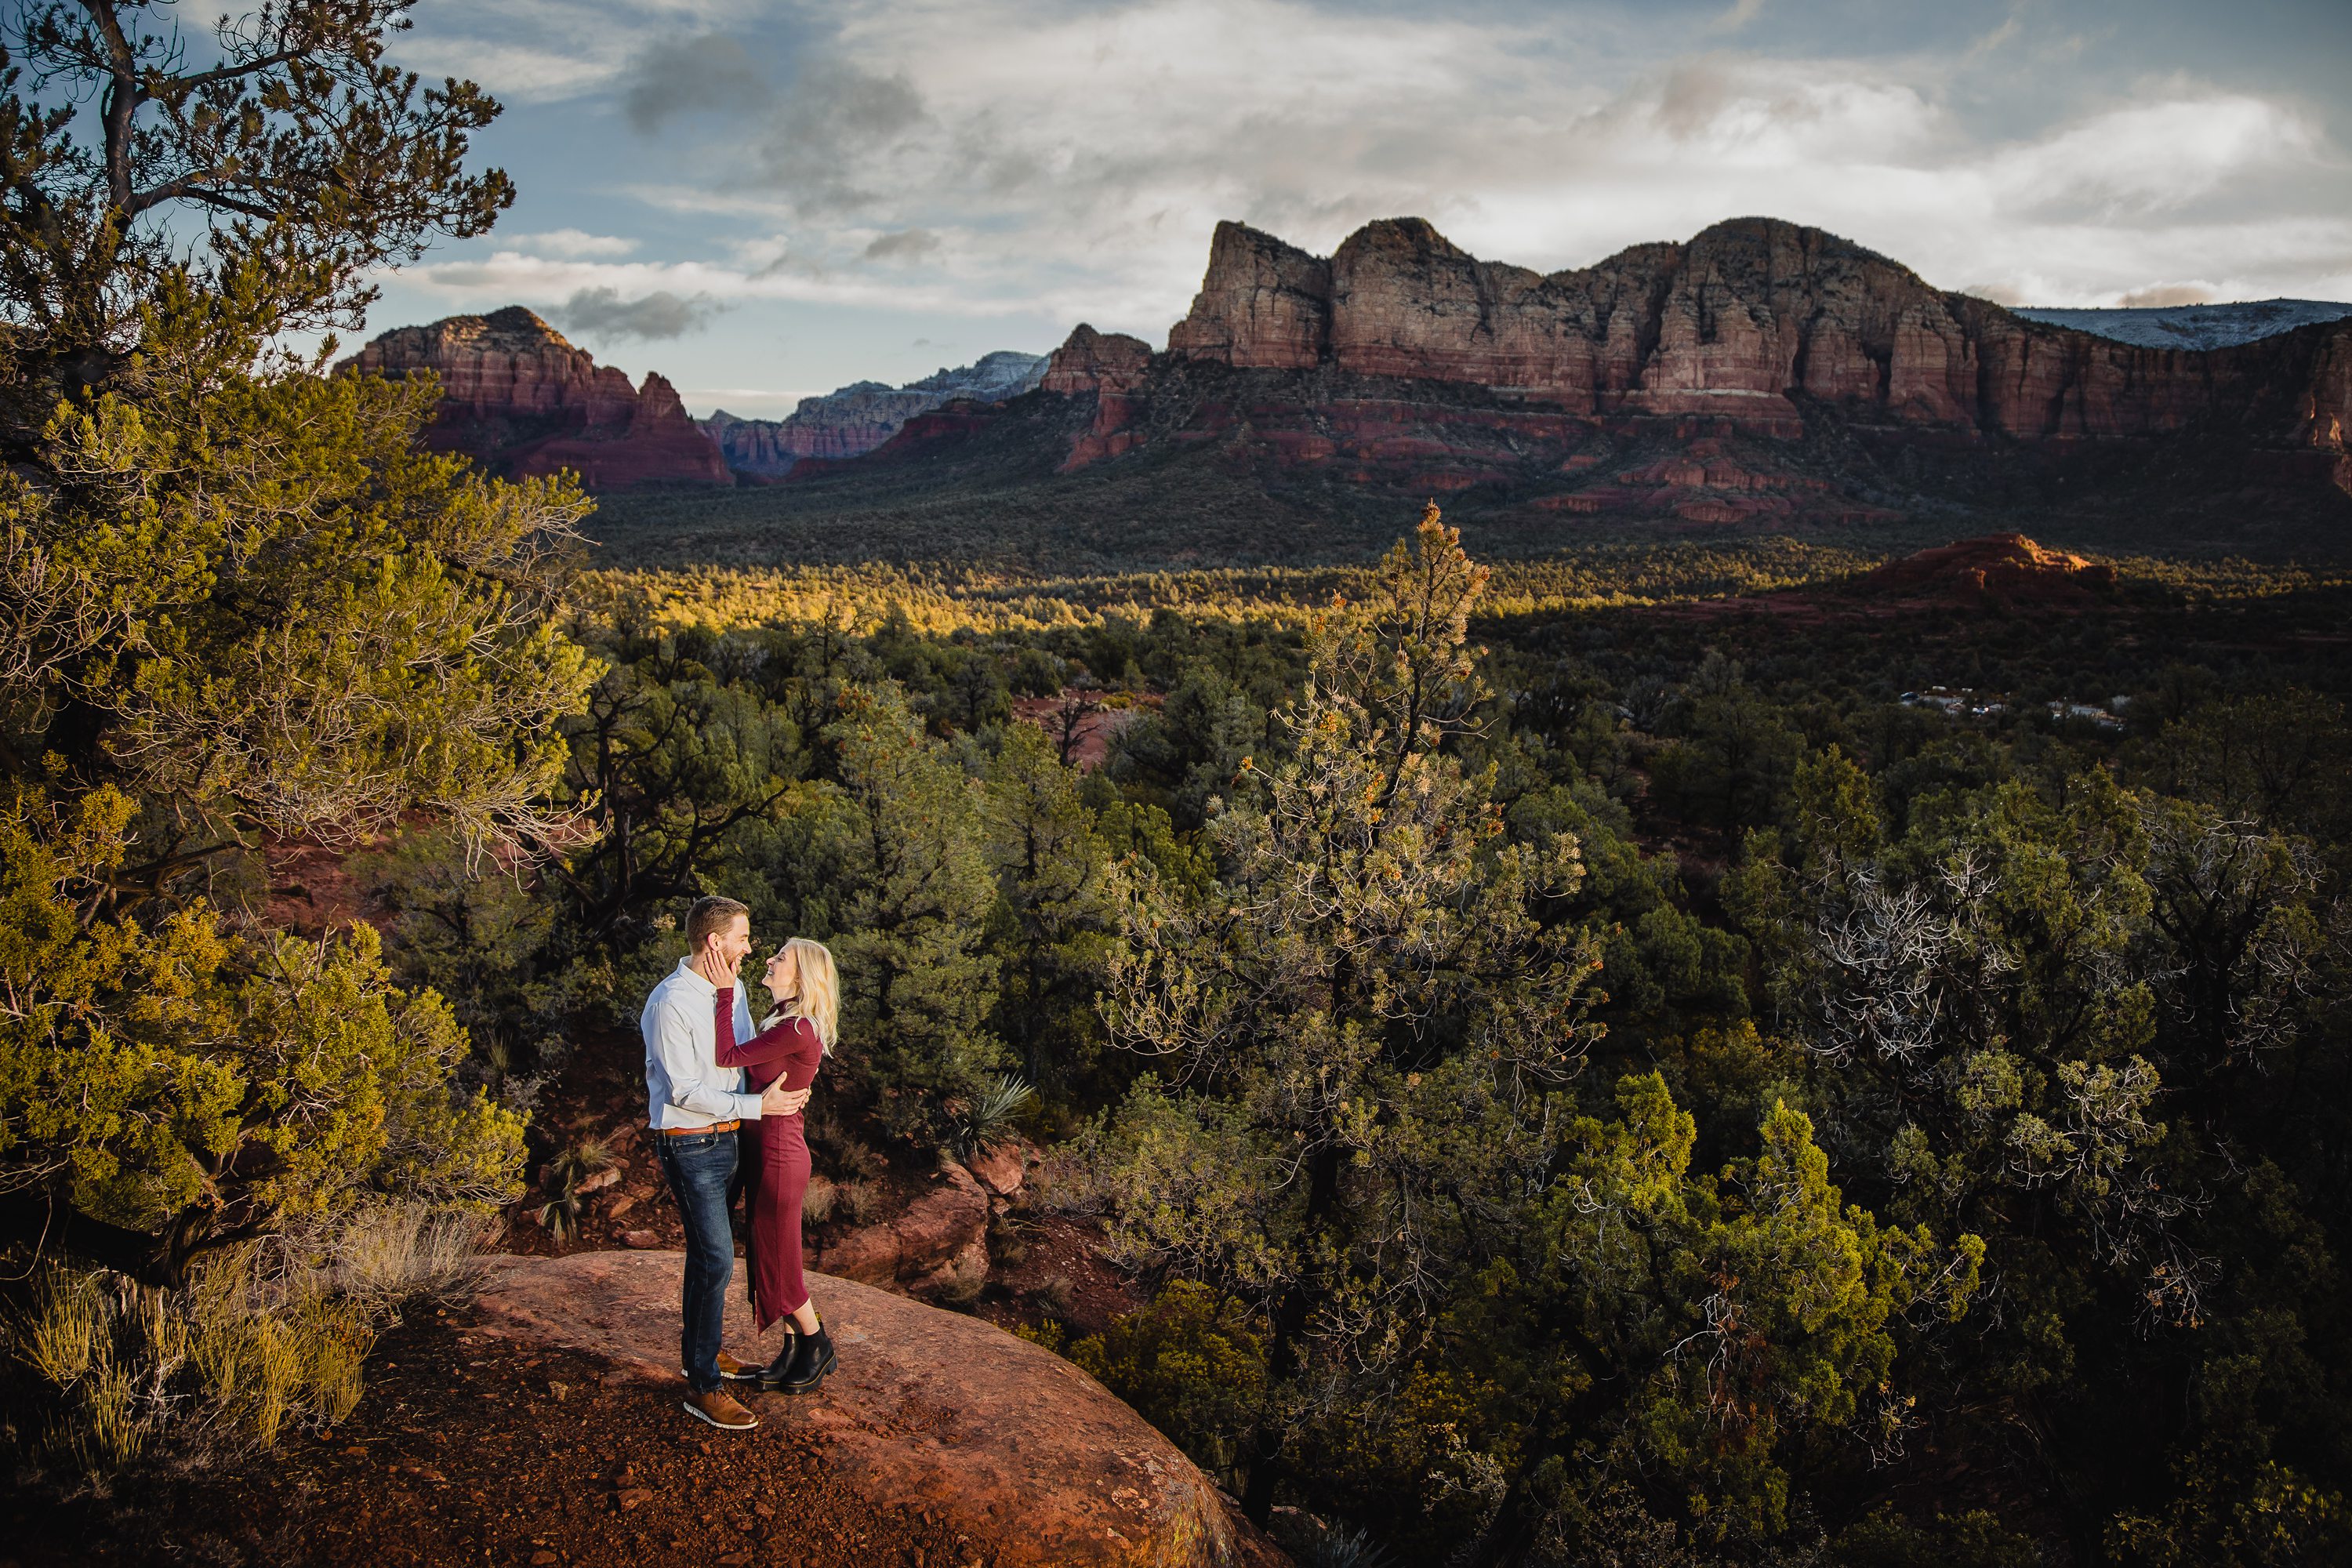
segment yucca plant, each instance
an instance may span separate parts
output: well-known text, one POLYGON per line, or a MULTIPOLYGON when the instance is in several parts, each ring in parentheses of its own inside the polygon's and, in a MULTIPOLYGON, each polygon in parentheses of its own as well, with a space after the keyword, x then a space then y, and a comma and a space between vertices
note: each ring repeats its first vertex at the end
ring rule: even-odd
POLYGON ((561 1151, 548 1161, 541 1174, 541 1187, 550 1196, 537 1210, 538 1222, 560 1241, 570 1241, 578 1236, 583 1185, 589 1177, 614 1166, 617 1158, 602 1141, 591 1139, 561 1151))
POLYGON ((1335 1526, 1314 1543, 1299 1560, 1303 1568, 1388 1568, 1394 1561, 1386 1549, 1373 1542, 1366 1531, 1335 1526))
POLYGON ((1027 1081, 1014 1075, 992 1075, 980 1093, 967 1102, 952 1131, 952 1151, 959 1161, 969 1161, 974 1154, 1006 1141, 1012 1134, 1013 1120, 1020 1109, 1034 1097, 1034 1089, 1027 1081))

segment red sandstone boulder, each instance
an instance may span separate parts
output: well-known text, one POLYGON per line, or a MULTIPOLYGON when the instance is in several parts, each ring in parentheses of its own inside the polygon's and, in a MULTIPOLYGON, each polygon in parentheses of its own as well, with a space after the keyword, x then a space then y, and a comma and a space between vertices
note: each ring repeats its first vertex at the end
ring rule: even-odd
POLYGON ((464 452, 495 472, 519 478, 572 469, 592 489, 609 489, 661 482, 730 484, 733 479, 715 442, 692 421, 669 382, 652 373, 635 388, 619 368, 599 365, 529 310, 511 306, 486 316, 461 316, 383 333, 339 367, 397 377, 427 371, 438 377, 443 395, 424 439, 434 449, 464 452))
POLYGON ((963 1166, 943 1163, 934 1185, 893 1219, 857 1229, 826 1246, 820 1257, 826 1272, 880 1288, 938 1290, 976 1289, 987 1268, 985 1237, 990 1210, 988 1194, 963 1166))
POLYGON ((968 1163, 968 1169, 980 1184, 994 1196, 1009 1198, 1018 1193, 1022 1187, 1030 1153, 1028 1146, 1018 1141, 1010 1141, 978 1151, 968 1163))
MULTIPOLYGON (((1282 1553, 1228 1510, 1209 1479, 1164 1437, 1089 1377, 1055 1355, 986 1323, 821 1274, 809 1276, 812 1296, 839 1349, 840 1367, 814 1396, 746 1395, 765 1421, 788 1423, 823 1453, 844 1482, 879 1507, 932 1510, 977 1544, 996 1568, 1284 1568, 1282 1553)), ((682 1254, 665 1252, 494 1258, 476 1305, 483 1329, 526 1344, 571 1347, 607 1358, 618 1381, 682 1392, 676 1363, 682 1254)), ((730 1290, 727 1346, 740 1357, 764 1356, 740 1288, 730 1290)), ((713 1486, 725 1484, 721 1458, 714 1454, 713 1486)))

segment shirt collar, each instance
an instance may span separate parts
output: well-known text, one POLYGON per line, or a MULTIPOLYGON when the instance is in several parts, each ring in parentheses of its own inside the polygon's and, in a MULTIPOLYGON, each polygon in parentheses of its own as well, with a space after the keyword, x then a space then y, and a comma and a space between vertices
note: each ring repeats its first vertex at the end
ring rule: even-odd
POLYGON ((695 966, 690 957, 681 959, 673 978, 681 979, 703 998, 715 999, 719 992, 695 966))

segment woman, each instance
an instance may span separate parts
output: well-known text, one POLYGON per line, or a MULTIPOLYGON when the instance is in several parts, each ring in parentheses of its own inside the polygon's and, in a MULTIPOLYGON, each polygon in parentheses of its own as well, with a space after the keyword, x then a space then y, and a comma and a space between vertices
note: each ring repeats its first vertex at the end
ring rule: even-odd
MULTIPOLYGON (((753 1145, 742 1164, 750 1227, 748 1279, 758 1325, 763 1334, 779 1318, 791 1317, 795 1330, 775 1361, 755 1374, 763 1392, 813 1393, 836 1364, 836 1355, 807 1291, 803 1270, 803 1205, 812 1168, 802 1112, 790 1115, 763 1117, 747 1125, 744 1135, 753 1145)), ((824 944, 795 937, 778 951, 767 967, 763 981, 778 1005, 761 1033, 746 1042, 719 1045, 718 1066, 746 1068, 754 1093, 781 1079, 788 1091, 807 1088, 815 1077, 823 1056, 835 1041, 838 998, 837 973, 833 956, 824 944)))

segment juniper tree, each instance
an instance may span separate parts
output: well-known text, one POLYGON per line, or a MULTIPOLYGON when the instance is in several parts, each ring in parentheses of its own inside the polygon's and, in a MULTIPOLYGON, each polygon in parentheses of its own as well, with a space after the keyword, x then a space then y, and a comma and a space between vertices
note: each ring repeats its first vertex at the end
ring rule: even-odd
MULTIPOLYGON (((2341 1503, 2308 1489, 2296 1465, 2324 1468, 2346 1440, 2342 1418, 2307 1393, 2321 1373, 2305 1348, 2339 1310, 2341 1279, 2305 1206, 2340 1180, 2340 1149, 2308 1087, 2340 1081, 2347 917, 2307 845, 2196 803, 2125 789, 2105 771, 1946 794, 1896 837, 1882 827, 1869 779, 1834 752, 1801 767, 1789 831, 1752 837, 1727 899, 1757 942, 1774 1012, 1804 1049, 1785 1087, 1811 1109, 1832 1156, 1881 1216, 1906 1223, 1958 1224, 1985 1237, 1991 1311, 1958 1402, 1978 1398, 2036 1434, 2053 1466, 2173 1463, 2183 1476, 2207 1476, 2168 1521, 2131 1520, 2131 1552, 2151 1556, 2163 1540, 2216 1539, 2251 1521, 2310 1552, 2341 1503), (2147 1340, 2168 1344, 2199 1393, 2177 1423, 2083 1431, 2083 1401, 2130 1410, 2155 1384, 2084 1390, 2072 1374, 2081 1363, 2129 1367, 2147 1340)), ((2077 1527, 2089 1543, 2109 1521, 2093 1517, 2077 1527)))
POLYGON ((1096 831, 1094 815, 1080 797, 1079 775, 1057 758, 1055 743, 1039 726, 1017 722, 1006 727, 987 770, 985 814, 990 852, 997 871, 998 897, 989 921, 990 946, 1000 956, 1002 1034, 1018 1053, 1031 1082, 1060 1089, 1099 1046, 1099 1020, 1093 1005, 1113 943, 1119 912, 1109 849, 1096 831))
POLYGON ((470 135, 490 122, 499 107, 469 81, 429 87, 383 60, 387 35, 406 27, 414 0, 270 0, 241 15, 226 15, 193 42, 174 24, 172 0, 49 0, 21 7, 0 51, 0 427, 10 460, 42 463, 46 429, 59 401, 85 409, 108 394, 151 395, 243 372, 257 348, 280 331, 359 325, 377 268, 418 258, 434 238, 485 233, 513 197, 503 173, 467 171, 470 135), (200 320, 160 331, 159 312, 200 301, 200 320))
POLYGON ((568 480, 503 484, 415 447, 435 388, 332 375, 275 347, 286 331, 356 321, 375 268, 487 226, 509 197, 503 175, 466 170, 469 137, 497 109, 470 83, 427 89, 382 58, 405 0, 274 0, 190 40, 168 5, 85 0, 16 8, 0 68, 0 842, 9 992, 0 1063, 0 1215, 29 1239, 73 1229, 122 1268, 171 1276, 197 1250, 368 1194, 487 1197, 512 1180, 516 1128, 451 1082, 463 1037, 436 1002, 392 988, 365 934, 303 950, 208 903, 273 838, 348 849, 410 817, 446 823, 472 852, 526 850, 559 822, 560 719, 577 709, 596 671, 551 620, 586 500, 568 480))
POLYGON ((1268 1396, 1244 1444, 1247 1510, 1265 1519, 1290 1446, 1321 1405, 1378 1383, 1419 1344, 1454 1261, 1478 1249, 1490 1219, 1541 1180, 1545 1092, 1573 1074, 1588 1037, 1580 995, 1595 961, 1587 942, 1537 920, 1532 905, 1579 878, 1576 844, 1563 836, 1524 847, 1507 838, 1488 773, 1468 770, 1446 742, 1474 727, 1481 690, 1466 622, 1486 579, 1432 508, 1415 535, 1382 560, 1362 604, 1336 606, 1313 624, 1307 687, 1277 717, 1287 755, 1247 762, 1209 828, 1219 879, 1203 900, 1186 900, 1141 873, 1106 1004, 1113 1039, 1159 1067, 1122 1104, 1099 1143, 1101 1181, 1114 1210, 1114 1243, 1128 1259, 1195 1278, 1253 1303, 1264 1321, 1268 1396))
POLYGON ((30 1217, 45 1238, 151 1279, 177 1284, 197 1257, 270 1233, 289 1221, 337 1221, 371 1204, 486 1205, 512 1195, 522 1161, 521 1118, 450 1083, 467 1050, 467 1037, 439 996, 394 985, 369 927, 315 942, 266 931, 240 933, 201 903, 147 925, 100 912, 110 867, 122 853, 132 802, 104 785, 66 809, 24 801, 0 816, 0 1194, 36 1199, 30 1217))
POLYGON ((793 931, 830 943, 844 971, 841 1062, 894 1131, 912 1134, 942 1132, 953 1102, 971 1100, 1003 1058, 1003 1045, 986 1027, 997 994, 998 964, 984 944, 987 918, 997 897, 983 816, 983 790, 945 742, 926 735, 895 682, 845 688, 835 718, 820 734, 833 753, 834 777, 802 786, 782 809, 767 852, 777 911, 793 931))
POLYGON ((526 841, 543 831, 562 750, 554 721, 579 704, 591 671, 547 617, 585 500, 568 482, 489 483, 459 460, 414 450, 435 390, 320 375, 272 349, 286 331, 357 319, 373 268, 415 255, 435 236, 479 233, 509 198, 503 175, 465 172, 467 138, 497 108, 466 82, 428 89, 382 61, 385 33, 405 24, 403 0, 287 0, 222 22, 196 47, 171 26, 170 6, 89 0, 26 11, 0 86, 0 376, 12 466, 0 485, 0 626, 12 632, 0 763, 13 777, 69 790, 113 781, 141 801, 136 843, 112 883, 153 897, 175 876, 268 833, 352 844, 416 808, 452 819, 471 846, 526 841))

